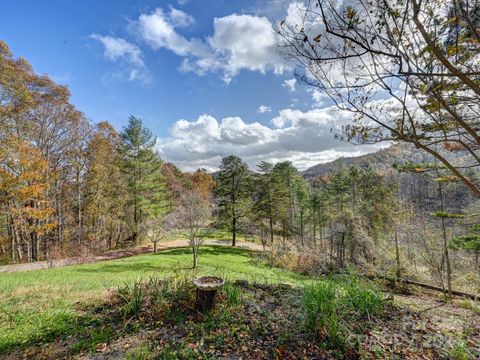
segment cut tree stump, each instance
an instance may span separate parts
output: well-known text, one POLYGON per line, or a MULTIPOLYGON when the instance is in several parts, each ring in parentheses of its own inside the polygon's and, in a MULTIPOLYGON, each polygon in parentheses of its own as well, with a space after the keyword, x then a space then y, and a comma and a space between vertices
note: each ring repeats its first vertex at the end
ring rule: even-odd
POLYGON ((202 312, 207 312, 211 310, 215 307, 217 295, 217 290, 209 291, 205 291, 198 288, 197 287, 196 294, 196 309, 202 312))
POLYGON ((209 276, 193 279, 193 283, 196 287, 196 309, 201 312, 207 312, 211 310, 215 307, 218 290, 222 288, 224 284, 224 280, 221 278, 209 276))

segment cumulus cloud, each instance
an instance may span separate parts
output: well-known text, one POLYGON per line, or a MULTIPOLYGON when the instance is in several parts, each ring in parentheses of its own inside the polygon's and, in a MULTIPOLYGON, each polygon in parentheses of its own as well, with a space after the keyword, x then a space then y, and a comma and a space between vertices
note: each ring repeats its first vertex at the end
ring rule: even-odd
POLYGON ((234 76, 242 69, 264 72, 271 70, 275 73, 280 74, 285 71, 286 65, 278 49, 276 38, 272 25, 267 18, 248 15, 242 15, 235 14, 224 17, 214 19, 214 31, 213 36, 209 39, 209 43, 216 51, 218 56, 222 57, 224 61, 223 69, 227 78, 234 76))
POLYGON ((149 71, 145 65, 142 52, 138 46, 122 38, 110 36, 104 36, 97 34, 93 34, 89 37, 98 41, 104 46, 104 57, 113 62, 121 62, 120 67, 112 70, 104 76, 104 79, 115 79, 119 81, 123 80, 134 81, 148 82, 152 79, 149 71))
POLYGON ((294 78, 290 79, 288 79, 283 81, 282 87, 288 88, 287 89, 291 92, 295 92, 296 90, 296 86, 297 80, 294 78))
POLYGON ((181 28, 194 24, 193 16, 171 6, 168 12, 159 7, 152 12, 142 14, 130 24, 130 31, 142 41, 149 45, 153 50, 166 49, 171 51, 183 58, 179 69, 183 71, 193 71, 200 75, 210 72, 221 72, 224 80, 228 82, 242 70, 258 71, 262 73, 272 71, 277 74, 281 74, 289 67, 279 52, 276 35, 272 25, 267 18, 258 16, 233 14, 223 17, 214 19, 213 28, 213 33, 205 39, 187 38, 179 32, 181 28))
POLYGON ((182 28, 183 27, 187 27, 194 24, 195 22, 194 18, 190 15, 183 11, 175 8, 172 6, 170 6, 169 17, 171 21, 174 26, 182 28))
POLYGON ((324 92, 320 91, 319 89, 313 88, 306 89, 311 95, 313 102, 314 103, 312 107, 324 107, 326 102, 330 99, 328 95, 324 92))
POLYGON ((176 29, 192 24, 194 20, 191 16, 180 10, 170 7, 170 11, 167 13, 161 8, 156 8, 154 12, 141 14, 138 19, 130 24, 130 30, 154 50, 164 48, 169 50, 180 56, 203 56, 208 54, 208 49, 199 39, 188 39, 179 34, 176 29))
POLYGON ((265 113, 269 112, 268 113, 272 111, 271 107, 266 105, 263 105, 259 106, 259 107, 257 111, 259 113, 265 113))
POLYGON ((321 162, 331 161, 341 156, 352 156, 359 155, 379 149, 379 145, 357 146, 334 139, 332 132, 339 131, 340 126, 349 120, 350 114, 338 112, 333 108, 325 108, 303 112, 299 110, 283 109, 272 121, 274 127, 267 126, 256 122, 249 123, 238 117, 230 117, 219 120, 209 115, 202 115, 196 121, 179 120, 170 128, 170 136, 158 140, 157 148, 163 158, 176 164, 184 170, 190 171, 203 167, 213 170, 217 169, 222 157, 232 154, 242 157, 253 169, 262 159, 274 162, 289 160, 302 170, 321 162))

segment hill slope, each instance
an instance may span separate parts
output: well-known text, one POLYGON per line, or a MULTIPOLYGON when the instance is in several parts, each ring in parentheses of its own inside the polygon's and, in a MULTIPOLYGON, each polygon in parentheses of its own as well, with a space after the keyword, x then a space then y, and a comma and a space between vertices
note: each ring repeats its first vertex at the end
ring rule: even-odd
POLYGON ((380 150, 376 152, 356 157, 343 157, 330 162, 316 165, 304 171, 303 174, 306 179, 311 179, 315 177, 326 175, 342 167, 348 167, 353 166, 363 168, 367 166, 381 172, 385 172, 392 169, 392 165, 396 162, 403 162, 407 161, 418 162, 424 162, 433 161, 432 157, 410 145, 406 144, 396 144, 384 149, 380 150))

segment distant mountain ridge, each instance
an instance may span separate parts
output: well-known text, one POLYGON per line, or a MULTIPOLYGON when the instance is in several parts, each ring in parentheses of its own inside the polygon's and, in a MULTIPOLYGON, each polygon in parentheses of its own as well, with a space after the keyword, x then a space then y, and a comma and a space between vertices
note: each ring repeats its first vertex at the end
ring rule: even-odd
POLYGON ((421 150, 417 149, 413 146, 409 144, 395 144, 387 148, 379 150, 375 152, 355 157, 343 157, 333 161, 313 166, 302 172, 303 176, 307 179, 312 179, 319 176, 324 176, 329 174, 340 168, 352 166, 362 168, 369 167, 380 172, 387 172, 393 170, 392 165, 395 163, 402 163, 407 161, 416 162, 426 162, 433 161, 433 157, 421 150))

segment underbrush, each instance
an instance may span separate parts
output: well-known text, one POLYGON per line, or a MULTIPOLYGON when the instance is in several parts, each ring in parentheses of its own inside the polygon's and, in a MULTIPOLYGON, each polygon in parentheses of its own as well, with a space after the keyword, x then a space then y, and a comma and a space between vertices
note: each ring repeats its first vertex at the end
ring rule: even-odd
MULTIPOLYGON (((90 319, 65 338, 66 345, 57 350, 58 339, 35 349, 28 354, 32 358, 83 358, 100 353, 103 359, 222 359, 226 358, 271 359, 316 358, 327 360, 340 359, 373 359, 388 358, 399 353, 392 349, 389 334, 408 340, 412 336, 423 339, 426 331, 413 327, 402 336, 403 326, 416 320, 416 315, 409 312, 402 312, 392 304, 373 283, 346 275, 323 277, 302 287, 295 287, 285 284, 273 285, 248 282, 244 280, 228 281, 218 294, 216 307, 206 314, 195 309, 195 289, 189 276, 179 274, 173 277, 141 279, 123 285, 112 291, 109 300, 93 308, 85 308, 86 318, 90 319), (403 316, 408 318, 407 323, 397 323, 403 316), (385 340, 382 335, 387 329, 385 340)), ((432 358, 444 359, 463 359, 473 353, 468 349, 469 343, 460 338, 455 342, 450 342, 450 346, 431 350, 432 358)), ((413 351, 421 352, 414 341, 413 351)), ((402 354, 407 354, 411 350, 407 348, 402 354)))
POLYGON ((320 253, 312 249, 301 251, 294 249, 274 249, 266 255, 266 262, 271 266, 291 271, 305 275, 317 275, 335 273, 341 272, 336 262, 327 259, 324 253, 320 253))
POLYGON ((270 285, 250 283, 243 281, 228 281, 218 295, 216 308, 207 314, 195 310, 195 289, 189 278, 178 276, 164 279, 156 278, 135 281, 120 287, 113 293, 110 303, 94 310, 103 317, 103 322, 90 331, 88 338, 84 336, 70 349, 73 353, 94 351, 104 343, 117 343, 105 338, 107 334, 123 337, 146 331, 151 340, 137 349, 133 349, 125 354, 129 358, 189 359, 193 358, 204 359, 242 356, 246 358, 287 358, 301 353, 320 356, 325 359, 342 358, 347 352, 351 355, 358 353, 359 342, 350 341, 350 337, 361 337, 363 330, 369 327, 373 318, 381 314, 385 301, 376 290, 351 278, 328 278, 302 288, 293 288, 288 285, 270 285))

